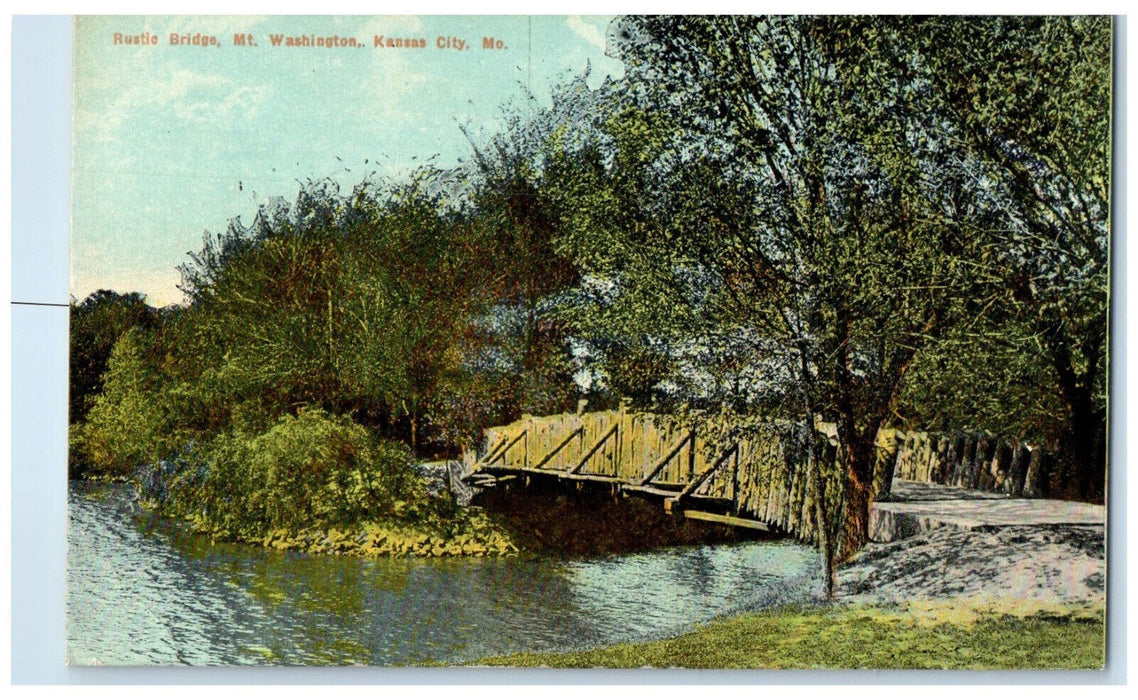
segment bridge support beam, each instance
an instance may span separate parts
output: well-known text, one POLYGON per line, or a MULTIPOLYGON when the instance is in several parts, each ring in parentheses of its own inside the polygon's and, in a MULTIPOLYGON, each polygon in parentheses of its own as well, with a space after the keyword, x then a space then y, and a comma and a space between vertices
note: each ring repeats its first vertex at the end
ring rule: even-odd
POLYGON ((677 514, 692 519, 718 523, 738 527, 753 529, 770 532, 772 527, 760 521, 713 513, 703 511, 689 510, 680 510, 677 514))

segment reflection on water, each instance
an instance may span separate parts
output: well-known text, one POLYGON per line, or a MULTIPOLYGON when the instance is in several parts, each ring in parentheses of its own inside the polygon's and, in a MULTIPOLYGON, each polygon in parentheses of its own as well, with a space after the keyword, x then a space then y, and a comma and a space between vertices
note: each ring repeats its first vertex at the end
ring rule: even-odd
POLYGON ((673 635, 721 614, 815 595, 819 558, 810 548, 782 541, 682 548, 590 559, 485 558, 363 560, 358 558, 302 554, 218 543, 132 512, 128 488, 72 483, 69 488, 67 639, 68 663, 132 665, 329 664, 403 665, 430 661, 458 662, 518 651, 566 650, 673 635))

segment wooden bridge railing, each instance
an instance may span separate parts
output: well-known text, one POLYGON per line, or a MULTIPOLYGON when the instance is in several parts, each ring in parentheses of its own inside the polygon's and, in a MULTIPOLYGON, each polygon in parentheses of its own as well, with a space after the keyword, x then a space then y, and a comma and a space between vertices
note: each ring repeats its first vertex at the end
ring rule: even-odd
POLYGON ((540 417, 526 416, 512 424, 486 430, 488 451, 471 466, 473 483, 487 485, 503 478, 540 474, 570 481, 606 483, 627 492, 663 498, 669 511, 749 527, 776 528, 808 541, 814 538, 807 468, 801 450, 787 445, 776 434, 719 441, 708 432, 680 424, 666 416, 623 410, 561 415, 540 417))
POLYGON ((947 435, 915 431, 908 432, 892 431, 892 437, 898 444, 894 473, 897 478, 967 488, 1017 497, 1034 498, 1047 497, 1063 490, 1068 475, 1058 472, 1059 460, 1039 444, 980 433, 966 433, 947 435))
MULTIPOLYGON (((714 438, 729 433, 715 425, 702 429, 680 424, 670 417, 622 409, 609 411, 525 417, 511 424, 486 430, 488 450, 482 458, 468 457, 472 483, 484 486, 521 475, 543 475, 571 481, 607 483, 626 492, 663 498, 668 511, 747 527, 776 528, 803 540, 815 541, 813 491, 804 446, 789 444, 781 431, 773 429, 742 438, 714 438)), ((982 435, 948 437, 919 432, 883 430, 879 436, 875 492, 884 497, 894 477, 1027 496, 1046 496, 1046 471, 1050 461, 1039 447, 982 435)), ((817 460, 833 460, 837 458, 833 426, 819 424, 815 440, 817 460)))

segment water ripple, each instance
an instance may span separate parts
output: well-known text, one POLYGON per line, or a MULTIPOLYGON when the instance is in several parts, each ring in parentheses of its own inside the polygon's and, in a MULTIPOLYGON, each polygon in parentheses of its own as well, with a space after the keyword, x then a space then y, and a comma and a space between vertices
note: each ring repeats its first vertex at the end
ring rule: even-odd
POLYGON ((69 488, 67 658, 72 664, 156 665, 358 664, 399 665, 432 661, 455 662, 517 651, 565 650, 674 635, 716 616, 816 595, 818 555, 808 548, 783 541, 668 549, 646 553, 574 560, 535 559, 375 560, 299 554, 212 542, 164 522, 134 514, 127 488, 72 483, 69 488))

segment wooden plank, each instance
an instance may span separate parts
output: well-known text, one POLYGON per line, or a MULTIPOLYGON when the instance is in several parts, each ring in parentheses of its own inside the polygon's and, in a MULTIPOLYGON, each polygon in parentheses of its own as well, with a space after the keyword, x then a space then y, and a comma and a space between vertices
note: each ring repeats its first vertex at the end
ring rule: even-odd
POLYGON ((678 495, 677 491, 668 489, 663 489, 650 486, 643 486, 632 484, 625 484, 621 489, 626 492, 648 494, 648 495, 659 496, 671 499, 678 495))
POLYGON ((546 464, 575 437, 582 432, 582 428, 578 427, 571 432, 568 436, 551 451, 544 456, 532 469, 539 470, 546 464))
POLYGON ((564 473, 558 470, 546 469, 539 469, 534 467, 518 466, 513 466, 491 467, 479 473, 508 474, 538 474, 559 477, 563 477, 564 473))
POLYGON ((558 475, 562 479, 574 481, 591 481, 607 483, 625 483, 621 477, 607 476, 603 475, 583 474, 576 473, 570 474, 562 473, 558 475))
POLYGON ((597 450, 617 431, 619 424, 614 422, 608 430, 600 439, 596 441, 590 449, 578 463, 578 464, 564 473, 566 477, 574 475, 585 465, 597 450))
POLYGON ((683 438, 668 452, 666 456, 659 461, 648 474, 639 480, 637 484, 643 486, 649 482, 679 453, 682 448, 694 435, 694 431, 689 431, 689 433, 683 438))
POLYGON ((687 518, 735 526, 771 532, 771 526, 761 521, 742 518, 701 511, 685 509, 677 513, 687 518))
POLYGON ((510 474, 496 475, 484 473, 468 475, 462 479, 463 481, 473 486, 481 488, 488 488, 496 486, 500 483, 510 481, 516 479, 518 475, 510 474))

